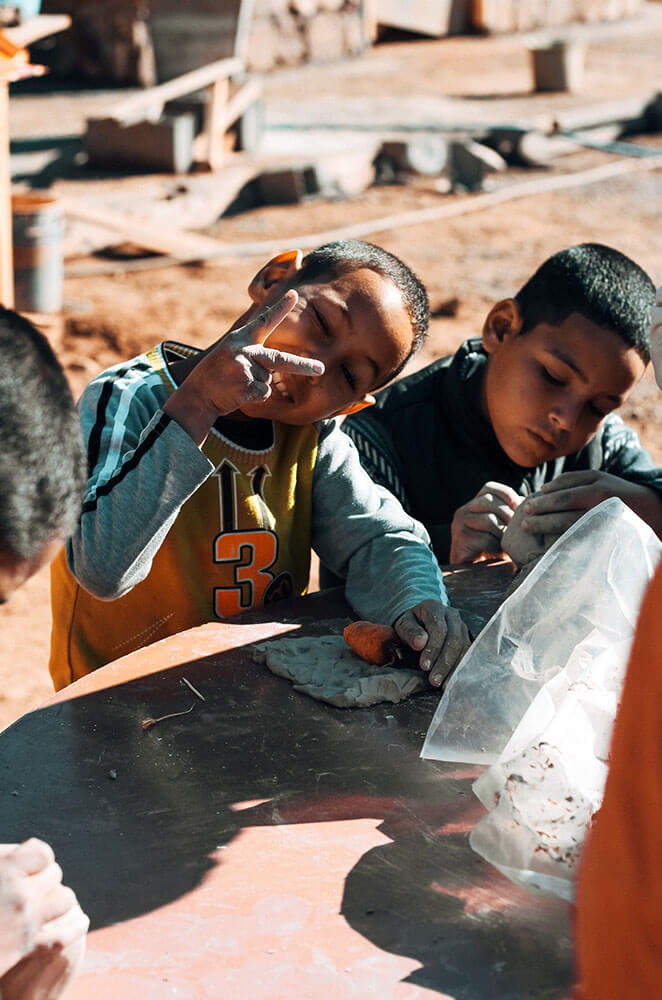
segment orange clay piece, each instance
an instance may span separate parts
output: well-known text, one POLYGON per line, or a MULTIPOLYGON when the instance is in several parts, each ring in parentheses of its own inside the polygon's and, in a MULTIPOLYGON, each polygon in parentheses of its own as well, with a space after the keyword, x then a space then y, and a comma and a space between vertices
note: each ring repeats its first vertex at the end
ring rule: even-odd
POLYGON ((400 641, 394 629, 388 626, 367 621, 357 621, 345 627, 343 633, 343 637, 355 654, 368 663, 380 666, 390 664, 402 658, 402 649, 400 641))

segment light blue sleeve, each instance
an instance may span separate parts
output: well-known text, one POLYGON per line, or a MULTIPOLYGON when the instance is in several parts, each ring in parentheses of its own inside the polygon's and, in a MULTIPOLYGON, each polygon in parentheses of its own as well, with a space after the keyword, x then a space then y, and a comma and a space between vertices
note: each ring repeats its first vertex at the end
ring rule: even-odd
POLYGON ((320 433, 319 448, 314 472, 312 521, 313 547, 324 564, 346 580, 345 591, 348 601, 362 618, 391 625, 404 612, 427 598, 449 603, 438 563, 429 545, 429 537, 423 525, 408 515, 393 495, 373 482, 362 466, 353 442, 341 430, 336 420, 317 424, 320 433))
POLYGON ((70 569, 82 586, 98 598, 111 600, 123 595, 148 575, 153 560, 182 506, 214 470, 212 465, 186 432, 160 409, 168 394, 158 378, 143 375, 133 376, 129 367, 122 372, 112 369, 92 382, 85 391, 79 403, 81 425, 90 463, 88 484, 78 525, 66 548, 70 569))

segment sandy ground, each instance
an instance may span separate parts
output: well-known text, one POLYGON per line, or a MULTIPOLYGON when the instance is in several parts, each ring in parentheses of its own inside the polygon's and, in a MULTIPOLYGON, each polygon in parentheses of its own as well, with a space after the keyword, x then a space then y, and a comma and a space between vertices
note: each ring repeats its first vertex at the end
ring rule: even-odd
MULTIPOLYGON (((659 220, 662 175, 657 170, 635 170, 599 184, 533 196, 439 222, 383 228, 367 236, 404 258, 427 284, 433 309, 452 299, 458 299, 456 314, 433 319, 428 343, 412 368, 453 351, 464 338, 479 332, 484 314, 494 300, 511 295, 546 256, 566 245, 587 240, 612 244, 633 257, 660 283, 662 279, 662 245, 659 220)), ((581 96, 532 94, 527 52, 518 38, 395 42, 378 46, 360 60, 340 66, 310 68, 278 74, 269 83, 269 113, 276 116, 299 108, 303 117, 317 106, 318 114, 335 115, 342 108, 390 118, 452 98, 454 113, 478 119, 537 118, 560 108, 656 92, 662 27, 643 36, 624 33, 588 47, 585 85, 581 96)), ((65 280, 65 333, 59 349, 76 395, 96 372, 167 337, 204 345, 213 342, 244 307, 246 287, 261 259, 229 257, 205 266, 170 267, 65 280)), ((452 197, 438 190, 433 179, 422 179, 414 185, 375 187, 348 201, 325 201, 258 209, 220 221, 209 231, 227 242, 277 238, 287 249, 297 236, 440 204, 452 197)), ((41 571, 0 612, 0 728, 48 697, 51 688, 46 667, 50 624, 48 571, 41 571)), ((55 94, 12 99, 12 135, 26 137, 63 131, 79 129, 92 99, 89 94, 55 94)), ((662 401, 648 372, 623 409, 623 417, 636 427, 655 459, 662 463, 662 401)), ((616 160, 615 156, 584 149, 562 158, 552 172, 589 169, 616 160)), ((529 180, 545 171, 511 171, 498 184, 529 180)), ((88 181, 86 195, 94 198, 96 181, 88 181)), ((649 146, 660 137, 641 138, 649 146)))

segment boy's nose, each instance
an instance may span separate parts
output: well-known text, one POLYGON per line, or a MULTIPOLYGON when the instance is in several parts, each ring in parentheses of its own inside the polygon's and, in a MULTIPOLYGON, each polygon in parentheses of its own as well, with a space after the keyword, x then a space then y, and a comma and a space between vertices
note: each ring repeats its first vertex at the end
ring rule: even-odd
POLYGON ((581 407, 581 403, 576 400, 565 399, 557 403, 550 411, 550 420, 555 429, 562 431, 571 431, 574 427, 578 419, 581 407))

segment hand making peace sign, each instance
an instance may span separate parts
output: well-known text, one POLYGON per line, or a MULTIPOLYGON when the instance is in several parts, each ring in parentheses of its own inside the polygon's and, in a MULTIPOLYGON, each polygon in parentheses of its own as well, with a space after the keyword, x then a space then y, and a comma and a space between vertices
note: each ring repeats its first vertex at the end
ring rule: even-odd
POLYGON ((265 342, 269 336, 295 306, 298 300, 297 292, 289 289, 274 305, 262 308, 244 325, 223 335, 219 340, 195 359, 194 365, 163 407, 164 411, 184 427, 197 444, 201 444, 218 416, 234 412, 247 403, 269 398, 272 391, 272 373, 285 372, 306 376, 320 376, 324 371, 324 364, 320 361, 283 352, 266 346, 265 342))

